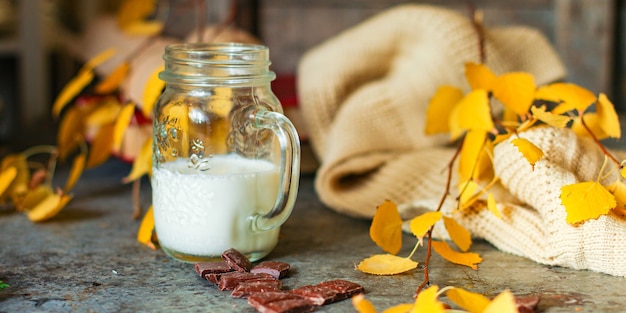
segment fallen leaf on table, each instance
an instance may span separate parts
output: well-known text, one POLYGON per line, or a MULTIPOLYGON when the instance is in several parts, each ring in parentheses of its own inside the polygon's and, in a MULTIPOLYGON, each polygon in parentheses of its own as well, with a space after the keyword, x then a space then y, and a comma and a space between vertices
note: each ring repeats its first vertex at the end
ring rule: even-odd
POLYGON ((399 214, 396 204, 390 200, 386 200, 382 204, 378 206, 370 226, 370 238, 384 251, 393 254, 397 254, 400 250, 402 246, 402 220, 399 214))
POLYGON ((467 266, 475 270, 479 269, 477 265, 482 262, 482 258, 477 253, 465 252, 463 253, 455 251, 445 242, 441 241, 432 241, 432 246, 435 251, 436 252, 445 259, 453 263, 467 266))
POLYGON ((365 273, 377 275, 393 275, 403 273, 413 269, 417 267, 418 263, 410 259, 389 254, 381 254, 377 255, 374 255, 361 261, 357 266, 358 270, 365 273))

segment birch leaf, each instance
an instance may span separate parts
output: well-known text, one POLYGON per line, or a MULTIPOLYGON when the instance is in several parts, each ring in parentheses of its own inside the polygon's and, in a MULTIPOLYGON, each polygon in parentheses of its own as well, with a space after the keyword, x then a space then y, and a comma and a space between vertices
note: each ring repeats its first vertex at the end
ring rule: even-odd
POLYGON ((459 167, 458 165, 459 176, 461 180, 468 180, 472 178, 479 180, 483 177, 487 176, 491 173, 490 169, 492 168, 490 159, 485 155, 484 150, 487 137, 487 133, 483 130, 470 130, 466 135, 463 142, 463 146, 460 154, 459 167))
POLYGON ((92 81, 94 77, 94 72, 90 69, 83 69, 63 87, 59 94, 55 100, 53 106, 52 113, 54 117, 58 117, 65 106, 81 92, 92 81))
POLYGON ((557 107, 551 111, 555 114, 560 114, 574 110, 578 111, 579 113, 583 112, 597 100, 594 94, 588 90, 572 83, 556 83, 538 88, 536 92, 535 98, 560 103, 557 107))
POLYGON ((481 89, 489 91, 493 90, 493 85, 497 77, 486 65, 469 62, 465 64, 465 76, 472 90, 481 89))
POLYGON ((154 229, 154 221, 153 206, 151 205, 145 214, 140 225, 137 236, 137 240, 142 243, 154 250, 156 247, 152 241, 154 229))
POLYGON ((461 225, 454 219, 449 217, 443 216, 444 225, 450 237, 455 244, 458 248, 465 252, 468 251, 472 243, 471 234, 466 228, 461 225))
POLYGON ((129 125, 134 113, 135 109, 135 105, 133 103, 129 103, 123 106, 115 122, 113 130, 112 151, 116 153, 120 151, 121 146, 124 135, 129 125))
POLYGON ((571 224, 576 224, 581 223, 590 219, 596 219, 600 216, 606 214, 617 205, 616 198, 603 186, 597 182, 582 182, 564 186, 561 189, 561 194, 560 198, 567 212, 566 221, 571 224))
POLYGON ((402 244, 402 221, 395 203, 389 200, 385 200, 383 204, 379 205, 372 220, 370 228, 370 238, 384 251, 395 255, 400 251, 402 244))
POLYGON ((501 218, 502 216, 499 210, 498 210, 496 202, 493 194, 491 193, 488 194, 487 205, 488 208, 496 217, 501 218))
POLYGON ((410 227, 411 231, 418 239, 421 245, 423 244, 422 242, 423 238, 431 227, 443 217, 442 212, 427 212, 413 218, 410 222, 410 227))
POLYGON ((465 252, 463 253, 455 251, 445 242, 441 241, 432 241, 432 246, 435 251, 436 252, 445 259, 453 263, 467 266, 475 270, 479 269, 477 265, 482 262, 482 258, 478 254, 469 252, 465 252))
POLYGON ((357 270, 365 273, 377 275, 393 275, 403 273, 416 268, 418 263, 410 259, 389 254, 378 254, 365 259, 357 265, 357 270))
POLYGON ((596 112, 588 112, 583 115, 574 118, 571 128, 578 136, 585 137, 591 137, 589 131, 599 140, 608 139, 609 135, 605 133, 603 125, 601 125, 601 120, 599 116, 596 112), (589 130, 582 125, 582 121, 583 117, 585 123, 589 130))
POLYGON ((164 70, 164 66, 161 66, 154 71, 153 71, 149 77, 144 90, 142 100, 142 112, 144 116, 148 117, 152 116, 152 111, 162 91, 165 86, 165 82, 161 80, 157 75, 164 70))
POLYGON ((438 295, 438 286, 432 286, 420 292, 417 297, 413 309, 409 312, 414 313, 441 313, 445 312, 445 308, 443 304, 437 299, 438 295))
POLYGON ((84 122, 87 126, 94 127, 99 127, 106 124, 110 124, 115 122, 117 118, 120 113, 122 107, 120 103, 113 97, 107 97, 94 106, 94 109, 89 112, 84 122))
POLYGON ((414 306, 414 303, 405 303, 403 304, 395 305, 384 310, 382 313, 405 313, 409 312, 410 313, 414 306))
POLYGON ((454 303, 461 308, 471 313, 481 313, 487 308, 491 301, 488 298, 481 294, 470 292, 461 288, 454 288, 446 292, 446 296, 454 303))
POLYGON ((512 144, 518 148, 518 149, 530 164, 533 169, 535 165, 543 156, 543 151, 531 142, 526 139, 522 138, 516 138, 511 141, 512 144))
POLYGON ((536 86, 535 83, 534 78, 531 74, 523 72, 513 72, 498 76, 494 83, 493 94, 499 100, 507 107, 514 111, 517 115, 523 115, 527 113, 534 99, 536 86))
POLYGON ((105 79, 100 82, 94 87, 94 91, 99 94, 109 94, 117 90, 123 81, 127 77, 130 67, 129 62, 123 62, 115 68, 105 79))
POLYGON ((14 180, 17 174, 17 170, 15 167, 11 166, 7 168, 2 170, 0 174, 0 196, 2 196, 14 180))
POLYGON ((519 313, 518 307, 516 303, 515 298, 510 291, 506 290, 494 298, 485 309, 482 313, 519 313))
POLYGON ((86 162, 86 153, 82 153, 74 158, 68 179, 63 189, 65 193, 69 192, 74 186, 82 174, 84 170, 86 162))
POLYGON ((613 208, 613 213, 623 218, 626 217, 626 184, 619 180, 617 180, 612 184, 606 187, 609 192, 614 195, 616 201, 616 205, 614 209, 613 208))
POLYGON ((87 160, 86 168, 92 168, 102 164, 109 159, 112 153, 111 149, 113 140, 113 126, 111 123, 100 128, 94 139, 91 144, 91 148, 87 160))
POLYGON ((430 101, 428 107, 426 114, 426 122, 425 133, 428 134, 444 133, 449 132, 449 118, 454 107, 463 97, 462 91, 455 87, 445 85, 438 88, 435 94, 430 101))
POLYGON ((72 198, 71 196, 53 192, 48 186, 40 185, 38 188, 28 193, 23 202, 23 208, 26 212, 27 217, 34 222, 40 222, 51 218, 60 212, 72 198))
POLYGON ((459 187, 460 189, 459 201, 462 207, 468 207, 474 203, 476 199, 477 192, 479 188, 478 184, 472 180, 461 183, 459 187))
POLYGON ((561 115, 557 115, 546 111, 544 107, 538 107, 532 106, 531 111, 532 115, 539 120, 551 126, 559 128, 565 128, 571 119, 570 117, 561 115))
POLYGON ((79 145, 82 140, 82 136, 79 134, 83 134, 85 130, 85 117, 80 108, 76 106, 71 106, 65 113, 59 123, 57 134, 57 143, 60 160, 65 160, 79 145))
POLYGON ((159 34, 162 32, 164 25, 161 21, 136 21, 125 25, 122 29, 127 35, 134 36, 154 36, 159 34))
POLYGON ((82 68, 82 69, 87 70, 92 70, 109 59, 113 56, 115 55, 116 51, 114 48, 110 48, 101 52, 87 62, 82 68))
POLYGON ((479 89, 471 92, 464 97, 457 105, 454 110, 458 112, 454 113, 455 119, 450 122, 457 125, 455 126, 462 130, 479 130, 490 131, 494 128, 489 105, 487 91, 479 89))
POLYGON ((599 118, 599 124, 603 130, 609 137, 619 139, 621 136, 621 130, 620 125, 619 118, 612 103, 604 93, 600 93, 600 94, 596 103, 596 112, 599 118))
POLYGON ((123 182, 126 183, 136 180, 140 178, 144 175, 151 175, 152 165, 152 151, 153 139, 149 138, 143 145, 138 155, 134 159, 131 171, 129 175, 123 179, 123 182))
POLYGON ((361 293, 352 297, 351 299, 353 306, 358 313, 377 313, 377 312, 373 305, 369 300, 365 299, 365 296, 361 293))

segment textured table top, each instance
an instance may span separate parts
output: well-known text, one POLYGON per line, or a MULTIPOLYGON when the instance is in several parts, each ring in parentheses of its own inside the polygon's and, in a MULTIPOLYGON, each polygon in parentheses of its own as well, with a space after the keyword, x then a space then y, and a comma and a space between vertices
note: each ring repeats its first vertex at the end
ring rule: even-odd
MULTIPOLYGON (((221 291, 198 277, 191 264, 173 261, 160 250, 153 251, 138 243, 135 238, 140 221, 131 219, 132 203, 131 186, 119 182, 129 171, 129 165, 111 160, 103 166, 86 172, 74 190, 75 198, 57 217, 44 223, 34 225, 23 215, 6 208, 0 209, 0 280, 11 286, 0 291, 0 312, 255 312, 244 300, 231 298, 228 292, 221 291)), ((292 265, 291 275, 283 280, 284 288, 288 289, 332 279, 342 278, 362 284, 366 290, 366 296, 380 312, 393 305, 411 302, 415 289, 423 279, 421 270, 395 276, 371 276, 353 269, 362 259, 381 252, 368 237, 369 221, 357 220, 338 214, 321 204, 313 189, 313 176, 305 174, 302 178, 298 199, 293 214, 282 228, 278 246, 266 259, 285 261, 292 265)), ((540 297, 539 308, 540 312, 621 312, 626 304, 626 279, 590 272, 543 266, 522 258, 500 252, 487 243, 479 241, 471 248, 484 258, 477 271, 449 263, 434 254, 431 260, 430 282, 442 287, 451 285, 492 296, 508 288, 516 295, 536 295, 540 297)), ((354 312, 351 302, 347 300, 319 308, 318 312, 354 312)), ((145 182, 140 193, 145 207, 150 203, 150 187, 145 182)), ((405 235, 404 247, 400 255, 406 256, 415 242, 413 237, 405 235)), ((424 262, 424 248, 412 258, 419 262, 424 262)), ((61 170, 57 179, 65 180, 61 170)))

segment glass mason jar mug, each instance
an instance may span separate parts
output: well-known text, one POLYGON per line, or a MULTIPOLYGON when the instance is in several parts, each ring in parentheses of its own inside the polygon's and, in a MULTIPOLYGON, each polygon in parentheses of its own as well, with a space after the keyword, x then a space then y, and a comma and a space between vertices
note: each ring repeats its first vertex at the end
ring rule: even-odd
POLYGON ((296 130, 288 118, 283 115, 280 103, 271 90, 270 83, 276 76, 269 68, 269 49, 263 45, 227 44, 176 44, 165 47, 165 69, 158 76, 167 84, 154 109, 153 135, 152 196, 156 231, 160 246, 170 256, 181 261, 194 262, 218 259, 225 250, 235 248, 254 261, 266 256, 276 246, 280 227, 290 215, 296 199, 300 172, 300 144, 296 130))

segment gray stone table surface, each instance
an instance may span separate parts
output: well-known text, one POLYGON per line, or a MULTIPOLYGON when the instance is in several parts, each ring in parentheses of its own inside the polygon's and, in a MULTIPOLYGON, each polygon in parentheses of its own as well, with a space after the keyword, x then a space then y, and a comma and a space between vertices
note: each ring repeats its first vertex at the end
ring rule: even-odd
MULTIPOLYGON (((198 277, 191 264, 181 263, 168 258, 161 250, 154 251, 138 243, 135 238, 140 221, 131 219, 132 187, 119 182, 129 171, 129 165, 112 160, 103 166, 86 172, 74 190, 75 199, 58 215, 45 223, 33 224, 24 215, 7 208, 0 209, 0 279, 11 286, 0 291, 0 312, 255 312, 244 300, 231 298, 228 292, 221 291, 198 277)), ((414 291, 423 278, 420 270, 397 276, 371 276, 355 270, 354 266, 364 258, 381 252, 369 238, 369 221, 357 220, 335 213, 320 202, 313 189, 313 176, 306 175, 301 178, 300 191, 293 214, 282 228, 278 246, 266 259, 285 261, 292 265, 291 274, 282 281, 286 289, 338 278, 346 279, 362 284, 366 290, 366 296, 380 312, 395 304, 411 302, 414 291)), ((516 295, 535 295, 540 297, 539 312, 626 312, 626 278, 584 271, 544 266, 522 258, 500 252, 487 243, 479 241, 470 249, 485 258, 477 270, 449 263, 436 255, 432 257, 430 269, 431 283, 442 286, 455 286, 492 296, 508 288, 516 295)), ((347 300, 319 308, 317 312, 354 312, 351 302, 347 300)), ((405 234, 402 255, 407 256, 415 242, 415 238, 405 234)), ((146 181, 141 188, 142 203, 146 206, 150 201, 150 188, 146 181)), ((421 263, 426 256, 423 248, 412 258, 421 263)), ((57 178, 64 181, 64 171, 59 171, 57 178)))

